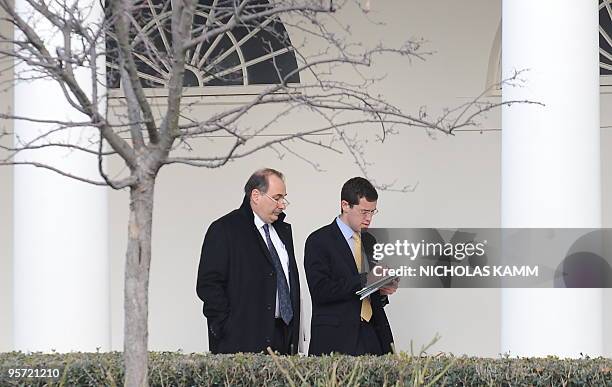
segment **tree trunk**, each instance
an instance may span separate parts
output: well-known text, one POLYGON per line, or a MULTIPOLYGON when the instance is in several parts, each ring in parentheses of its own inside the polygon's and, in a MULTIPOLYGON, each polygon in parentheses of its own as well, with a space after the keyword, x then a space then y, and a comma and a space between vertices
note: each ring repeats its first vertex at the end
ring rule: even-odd
POLYGON ((130 193, 130 212, 125 272, 124 311, 124 357, 125 373, 124 386, 129 387, 141 387, 148 386, 148 293, 151 252, 151 239, 154 191, 154 178, 141 179, 137 185, 132 187, 130 193))

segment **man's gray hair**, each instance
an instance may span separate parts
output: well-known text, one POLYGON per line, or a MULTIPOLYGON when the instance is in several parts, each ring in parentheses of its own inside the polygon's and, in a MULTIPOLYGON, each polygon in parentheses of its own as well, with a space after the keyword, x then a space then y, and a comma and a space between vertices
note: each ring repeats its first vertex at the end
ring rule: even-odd
POLYGON ((244 189, 246 197, 250 197, 253 189, 256 189, 263 193, 267 193, 269 185, 268 177, 273 174, 280 178, 280 179, 284 181, 284 177, 282 173, 274 169, 270 168, 265 168, 256 171, 252 174, 246 183, 244 189))

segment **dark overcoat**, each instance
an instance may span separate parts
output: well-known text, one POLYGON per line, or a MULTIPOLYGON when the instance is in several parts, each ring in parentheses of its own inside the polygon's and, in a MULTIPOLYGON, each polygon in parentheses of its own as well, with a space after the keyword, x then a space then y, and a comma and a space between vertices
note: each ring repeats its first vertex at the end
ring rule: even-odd
MULTIPOLYGON (((208 324, 209 350, 214 353, 261 352, 271 345, 275 326, 276 283, 276 274, 267 245, 256 227, 249 199, 245 196, 242 205, 237 209, 213 222, 207 230, 202 247, 196 287, 197 294, 203 302, 203 312, 208 324)), ((297 349, 300 321, 300 287, 290 224, 284 222, 285 214, 281 213, 277 221, 272 224, 288 252, 290 293, 293 310, 293 318, 289 326, 291 353, 297 353, 297 349)))

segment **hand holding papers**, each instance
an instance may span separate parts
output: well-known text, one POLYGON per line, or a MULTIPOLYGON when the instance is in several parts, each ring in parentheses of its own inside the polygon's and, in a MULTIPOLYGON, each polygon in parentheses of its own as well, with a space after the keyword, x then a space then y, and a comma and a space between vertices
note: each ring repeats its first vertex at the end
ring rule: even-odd
POLYGON ((399 276, 395 275, 385 275, 375 276, 372 271, 368 275, 368 279, 367 283, 365 287, 355 293, 360 296, 360 300, 362 300, 378 290, 384 287, 396 285, 399 281, 399 276))

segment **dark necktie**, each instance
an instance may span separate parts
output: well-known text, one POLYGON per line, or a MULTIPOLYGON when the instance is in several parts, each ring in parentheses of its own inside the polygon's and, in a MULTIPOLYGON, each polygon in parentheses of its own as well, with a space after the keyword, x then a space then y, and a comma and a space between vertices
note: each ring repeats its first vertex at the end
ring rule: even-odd
POLYGON ((277 292, 279 300, 279 310, 280 316, 288 326, 293 316, 289 289, 279 256, 271 240, 268 223, 263 226, 266 238, 266 242, 269 250, 276 273, 277 283, 277 292))

